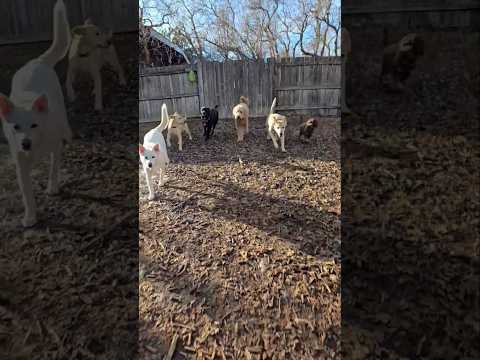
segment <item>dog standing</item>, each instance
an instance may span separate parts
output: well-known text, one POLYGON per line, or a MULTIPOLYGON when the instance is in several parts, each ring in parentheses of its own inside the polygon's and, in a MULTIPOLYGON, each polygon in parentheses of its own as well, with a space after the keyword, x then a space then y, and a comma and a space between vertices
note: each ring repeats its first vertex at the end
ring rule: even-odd
POLYGON ((183 138, 182 133, 185 132, 188 134, 190 140, 192 140, 192 136, 186 121, 187 119, 185 114, 185 117, 180 116, 176 111, 169 119, 167 127, 167 144, 169 148, 171 145, 171 138, 172 134, 176 136, 178 141, 179 151, 183 151, 183 138))
POLYGON ((268 132, 267 139, 270 137, 272 140, 275 148, 278 149, 277 137, 281 143, 281 148, 282 152, 285 152, 285 132, 287 124, 287 119, 285 116, 275 113, 276 101, 275 97, 271 106, 270 112, 267 118, 267 128, 268 132))
POLYGON ((211 136, 213 136, 215 128, 218 122, 218 117, 219 119, 217 108, 218 110, 218 105, 216 105, 213 109, 206 107, 202 107, 201 110, 201 117, 204 131, 203 134, 205 141, 208 141, 211 136))
POLYGON ((101 76, 101 70, 107 63, 111 65, 113 69, 117 74, 121 85, 126 86, 126 81, 125 76, 122 68, 119 62, 115 48, 111 41, 113 34, 111 30, 107 32, 103 32, 88 19, 87 19, 83 25, 77 26, 72 29, 73 38, 69 54, 69 62, 66 83, 67 94, 70 101, 74 101, 76 97, 74 92, 73 85, 75 79, 75 75, 79 72, 89 73, 92 77, 94 82, 94 87, 93 92, 95 96, 95 110, 99 111, 103 109, 102 81, 101 76))
POLYGON ((169 120, 166 104, 163 103, 161 113, 161 124, 145 134, 143 145, 139 145, 139 153, 149 192, 148 200, 153 200, 155 197, 152 180, 154 174, 158 174, 160 179, 159 185, 163 187, 166 168, 170 161, 168 156, 166 144, 162 133, 167 127, 169 120))
POLYGON ((233 114, 235 122, 235 126, 237 134, 237 141, 239 142, 243 141, 245 134, 248 134, 249 130, 249 111, 248 102, 249 104, 248 98, 244 97, 245 96, 240 96, 239 103, 233 109, 233 114))
POLYGON ((59 192, 59 172, 64 142, 71 142, 72 134, 68 121, 62 90, 54 67, 60 60, 66 56, 71 40, 68 19, 65 6, 62 0, 57 0, 53 10, 54 27, 53 34, 53 42, 47 51, 18 70, 13 76, 10 97, 0 94, 0 116, 3 127, 17 171, 17 178, 22 195, 25 211, 22 223, 25 228, 35 225, 37 221, 36 210, 36 204, 32 186, 31 171, 34 164, 46 155, 51 155, 51 165, 48 184, 47 193, 53 195, 59 192))
POLYGON ((300 140, 305 139, 305 140, 310 139, 315 129, 317 128, 318 124, 318 118, 313 117, 309 119, 300 126, 299 132, 299 136, 300 140))

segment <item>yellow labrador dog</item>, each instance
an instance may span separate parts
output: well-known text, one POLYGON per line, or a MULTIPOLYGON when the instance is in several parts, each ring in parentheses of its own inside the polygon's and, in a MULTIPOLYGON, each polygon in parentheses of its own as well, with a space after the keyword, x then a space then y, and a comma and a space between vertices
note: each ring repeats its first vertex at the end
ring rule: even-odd
POLYGON ((167 130, 167 144, 170 148, 171 144, 171 138, 172 134, 176 136, 178 143, 179 151, 183 151, 183 141, 182 132, 186 132, 190 140, 192 140, 192 136, 186 121, 187 120, 186 115, 183 117, 176 112, 171 116, 170 115, 167 130))
POLYGON ((239 104, 236 105, 233 109, 233 115, 235 122, 235 126, 237 134, 237 141, 239 142, 243 141, 244 137, 249 131, 249 115, 248 98, 241 96, 239 100, 239 104))
POLYGON ((276 102, 276 98, 274 98, 269 114, 267 118, 267 129, 268 133, 267 138, 271 138, 273 142, 275 148, 278 149, 277 137, 280 140, 282 152, 285 152, 285 132, 287 124, 287 119, 285 116, 275 113, 276 102))
POLYGON ((92 77, 94 82, 95 106, 95 110, 103 110, 103 104, 101 70, 106 64, 110 64, 118 76, 121 85, 126 85, 126 79, 122 68, 119 62, 115 48, 111 41, 113 35, 112 31, 105 32, 101 30, 88 19, 87 19, 83 25, 77 26, 72 29, 73 36, 68 58, 69 60, 66 83, 67 94, 70 101, 75 101, 75 95, 73 85, 75 79, 75 75, 79 72, 89 73, 92 77))

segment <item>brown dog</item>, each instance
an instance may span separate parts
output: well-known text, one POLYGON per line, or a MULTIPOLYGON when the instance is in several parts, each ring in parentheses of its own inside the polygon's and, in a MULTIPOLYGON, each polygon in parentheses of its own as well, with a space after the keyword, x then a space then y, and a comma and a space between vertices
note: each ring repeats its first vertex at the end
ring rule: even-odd
POLYGON ((316 127, 317 129, 319 119, 315 117, 309 119, 300 126, 299 132, 299 136, 301 140, 305 140, 310 139, 315 129, 316 127))
POLYGON ((381 80, 384 85, 393 90, 404 90, 405 88, 404 84, 414 69, 417 61, 424 53, 424 40, 418 35, 414 33, 411 33, 406 35, 397 43, 387 46, 384 50, 381 74, 381 80))
POLYGON ((244 97, 245 96, 240 96, 239 103, 233 109, 233 115, 235 122, 235 126, 237 134, 237 141, 239 142, 243 141, 244 137, 249 131, 249 111, 248 102, 249 104, 248 98, 244 97))

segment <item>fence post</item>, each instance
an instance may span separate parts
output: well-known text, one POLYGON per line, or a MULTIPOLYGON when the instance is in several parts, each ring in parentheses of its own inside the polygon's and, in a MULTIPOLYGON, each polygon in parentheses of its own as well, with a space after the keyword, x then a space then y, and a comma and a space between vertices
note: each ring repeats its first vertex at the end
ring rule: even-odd
POLYGON ((200 114, 200 110, 202 106, 205 106, 204 92, 203 79, 203 63, 202 61, 198 61, 197 68, 197 91, 199 95, 199 107, 198 111, 200 114))

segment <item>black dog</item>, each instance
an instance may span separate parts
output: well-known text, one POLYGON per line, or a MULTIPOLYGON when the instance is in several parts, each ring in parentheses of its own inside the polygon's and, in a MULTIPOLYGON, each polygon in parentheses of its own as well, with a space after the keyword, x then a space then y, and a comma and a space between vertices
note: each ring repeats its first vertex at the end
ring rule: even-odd
POLYGON ((211 136, 213 136, 216 125, 218 121, 218 105, 216 105, 213 109, 206 107, 202 107, 201 110, 201 117, 204 130, 203 136, 204 136, 206 142, 211 136))

